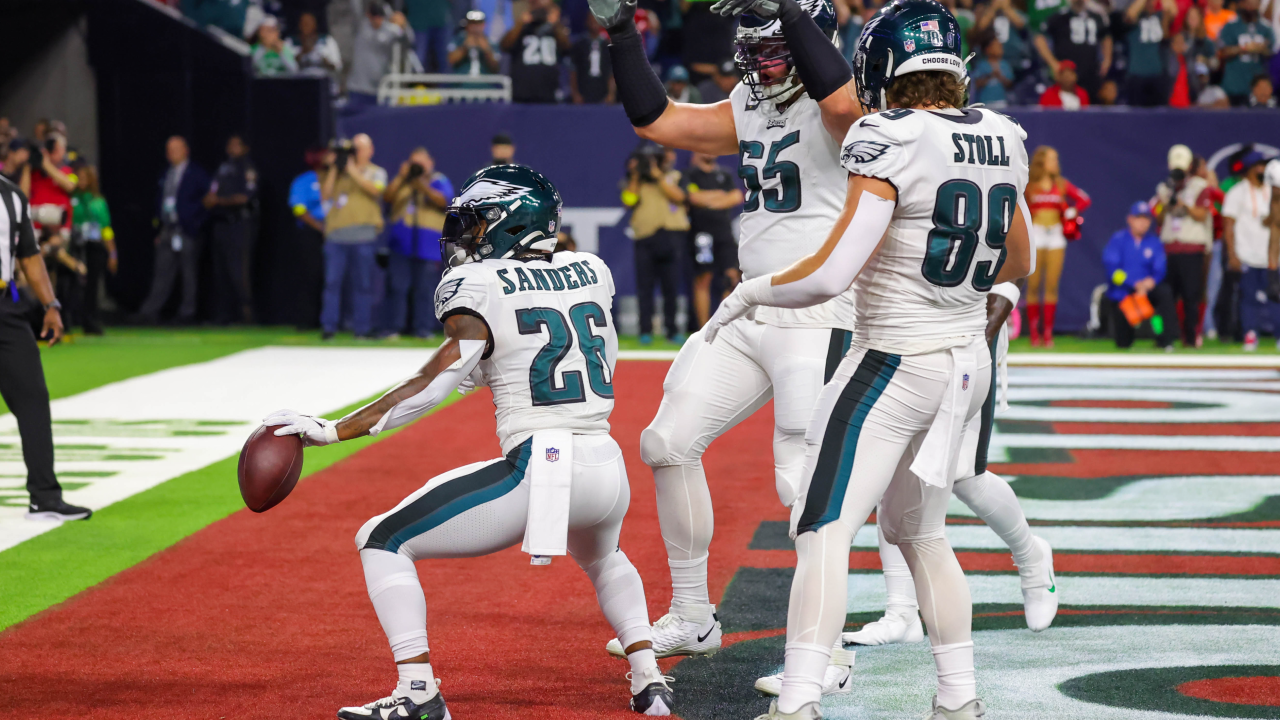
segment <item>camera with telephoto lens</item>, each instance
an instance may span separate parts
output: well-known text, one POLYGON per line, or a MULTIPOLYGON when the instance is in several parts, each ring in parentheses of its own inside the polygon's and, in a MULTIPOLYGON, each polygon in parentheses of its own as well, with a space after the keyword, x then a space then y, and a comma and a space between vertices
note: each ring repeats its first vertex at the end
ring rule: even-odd
POLYGON ((407 173, 407 179, 411 181, 417 179, 425 173, 425 169, 422 165, 412 161, 409 165, 407 173))
POLYGON ((635 171, 642 182, 656 182, 653 177, 654 168, 661 168, 664 159, 662 149, 656 146, 646 145, 633 152, 629 158, 636 161, 635 171))
POLYGON ((349 160, 355 153, 355 149, 353 143, 349 140, 334 140, 330 145, 330 150, 335 153, 334 165, 339 172, 344 171, 349 160))

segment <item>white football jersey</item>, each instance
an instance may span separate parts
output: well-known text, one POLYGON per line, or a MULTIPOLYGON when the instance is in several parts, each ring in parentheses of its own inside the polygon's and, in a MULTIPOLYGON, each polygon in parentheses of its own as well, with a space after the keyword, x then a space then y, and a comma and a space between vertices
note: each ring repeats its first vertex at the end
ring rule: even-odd
POLYGON ((478 367, 494 395, 498 436, 505 454, 540 429, 568 429, 580 434, 608 434, 608 419, 614 405, 612 380, 618 352, 617 334, 610 314, 615 289, 610 270, 600 258, 589 253, 557 252, 548 260, 493 259, 461 265, 448 271, 435 292, 435 311, 441 320, 460 312, 480 317, 488 324, 491 340, 478 367))
MULTIPOLYGON (((752 101, 749 86, 739 83, 729 96, 739 145, 740 175, 746 187, 746 198, 740 222, 739 261, 745 280, 772 274, 817 251, 824 244, 844 206, 849 173, 839 163, 839 145, 823 125, 819 104, 804 93, 780 114, 768 103, 757 107, 752 101)), ((774 326, 811 326, 852 329, 853 304, 848 292, 821 305, 800 309, 762 307, 755 310, 756 319, 774 326)))
POLYGON ((936 111, 893 109, 862 118, 849 129, 840 159, 850 173, 887 180, 898 190, 898 200, 884 242, 854 283, 855 320, 854 341, 861 346, 896 354, 921 354, 960 345, 985 332, 986 297, 1005 258, 1004 242, 1028 181, 1029 166, 1023 129, 1007 116, 984 108, 936 111))

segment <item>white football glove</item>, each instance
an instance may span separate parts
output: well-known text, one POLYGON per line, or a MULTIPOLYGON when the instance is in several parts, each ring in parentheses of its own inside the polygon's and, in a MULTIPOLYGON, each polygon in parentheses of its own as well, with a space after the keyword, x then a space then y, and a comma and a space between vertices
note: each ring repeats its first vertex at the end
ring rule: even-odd
POLYGON ((719 331, 732 322, 747 315, 756 305, 749 302, 743 294, 742 289, 745 283, 740 283, 729 296, 722 301, 716 311, 703 328, 704 338, 707 343, 713 342, 719 331))
POLYGON ((299 435, 306 446, 322 446, 338 442, 336 422, 286 409, 274 412, 262 421, 264 426, 283 426, 276 429, 274 433, 276 436, 299 435))

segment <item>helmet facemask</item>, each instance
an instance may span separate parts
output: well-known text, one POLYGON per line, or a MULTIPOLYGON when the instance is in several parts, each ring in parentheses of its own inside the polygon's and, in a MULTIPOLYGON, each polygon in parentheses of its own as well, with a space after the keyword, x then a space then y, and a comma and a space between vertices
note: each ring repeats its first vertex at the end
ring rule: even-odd
POLYGON ((735 36, 735 64, 743 74, 743 82, 750 89, 752 101, 757 104, 768 101, 777 104, 787 102, 803 88, 791 59, 791 52, 780 34, 767 33, 768 28, 739 27, 735 36))

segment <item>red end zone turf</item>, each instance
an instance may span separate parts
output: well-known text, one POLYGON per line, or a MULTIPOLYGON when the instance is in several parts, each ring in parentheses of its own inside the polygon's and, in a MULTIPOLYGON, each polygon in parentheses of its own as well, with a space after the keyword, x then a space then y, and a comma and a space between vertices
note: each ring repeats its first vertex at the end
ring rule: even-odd
MULTIPOLYGON (((396 677, 390 652, 367 597, 353 537, 365 519, 385 511, 432 476, 460 465, 499 456, 490 397, 485 390, 304 481, 284 503, 263 516, 243 510, 193 535, 171 549, 0 635, 0 717, 187 718, 332 717, 338 706, 370 702, 390 692, 396 677)), ((485 558, 420 562, 417 568, 427 597, 433 665, 454 715, 460 718, 627 718, 627 663, 607 657, 603 647, 613 634, 598 611, 591 585, 570 558, 557 558, 550 567, 535 567, 515 548, 485 558)), ((718 510, 710 576, 713 595, 719 595, 744 556, 752 533, 762 519, 786 520, 773 489, 770 410, 765 409, 720 440, 705 457, 718 510)), ((666 363, 629 362, 619 365, 612 432, 626 454, 633 500, 623 531, 622 546, 642 574, 653 619, 664 613, 671 590, 657 523, 651 472, 639 461, 638 436, 657 410, 666 363)))

